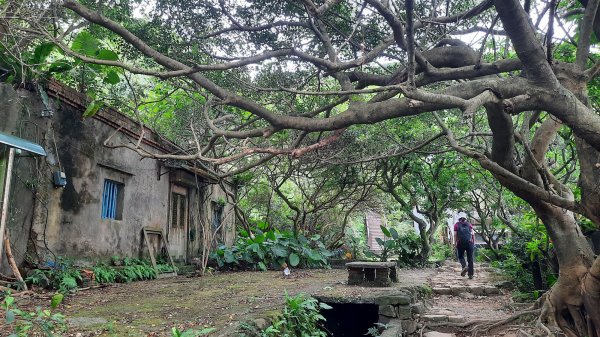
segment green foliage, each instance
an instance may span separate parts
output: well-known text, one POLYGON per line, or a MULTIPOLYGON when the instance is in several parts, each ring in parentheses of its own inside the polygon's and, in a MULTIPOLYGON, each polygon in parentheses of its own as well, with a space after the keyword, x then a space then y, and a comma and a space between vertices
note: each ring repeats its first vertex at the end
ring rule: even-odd
POLYGON ((381 331, 387 329, 388 326, 386 324, 380 323, 375 323, 375 326, 371 327, 370 327, 365 335, 368 336, 378 337, 381 336, 381 331))
POLYGON ((286 291, 285 298, 286 302, 282 313, 275 318, 271 325, 260 331, 248 324, 240 324, 241 336, 272 337, 326 337, 329 335, 322 329, 321 325, 326 319, 320 314, 320 310, 328 310, 332 308, 328 305, 320 302, 314 298, 303 294, 298 294, 294 296, 289 296, 286 291))
POLYGON ((55 289, 62 293, 66 293, 77 288, 78 282, 82 280, 80 269, 74 267, 69 261, 62 259, 58 261, 58 265, 56 268, 45 270, 34 270, 25 280, 26 282, 43 287, 55 289))
POLYGON ((189 329, 182 331, 175 327, 173 327, 172 330, 172 337, 195 337, 199 336, 206 335, 216 330, 215 328, 205 328, 201 330, 191 329, 189 329))
POLYGON ((117 270, 116 277, 117 282, 125 283, 129 283, 135 281, 147 280, 156 278, 156 272, 153 267, 148 264, 144 262, 139 263, 126 265, 122 268, 117 270))
MULTIPOLYGON (((56 335, 67 331, 67 324, 62 314, 58 313, 53 313, 51 309, 43 309, 38 307, 32 312, 19 309, 15 306, 14 299, 10 294, 6 294, 1 306, 5 311, 5 326, 10 330, 4 332, 10 332, 9 337, 21 337, 42 335, 48 337, 59 336, 56 335)), ((51 308, 54 309, 61 303, 63 298, 61 294, 57 294, 52 297, 51 304, 51 308)))
MULTIPOLYGON (((125 283, 153 279, 157 277, 156 272, 149 262, 141 259, 129 258, 120 258, 115 256, 110 259, 124 266, 110 266, 100 263, 91 268, 96 282, 101 284, 120 283, 125 283)), ((63 293, 76 289, 78 285, 83 279, 82 274, 82 270, 74 267, 68 262, 62 260, 57 268, 47 270, 37 269, 32 271, 25 281, 32 284, 45 288, 55 289, 63 293)), ((159 273, 170 272, 174 271, 172 265, 158 263, 157 266, 159 273)))
POLYGON ((257 227, 252 235, 242 230, 237 241, 232 247, 220 246, 211 254, 211 258, 216 261, 219 267, 243 269, 255 269, 266 270, 270 268, 278 269, 285 263, 293 267, 320 268, 328 267, 328 258, 332 255, 324 246, 319 235, 307 238, 301 235, 296 237, 290 232, 271 229, 265 232, 257 227))
POLYGON ((381 261, 386 261, 392 257, 397 257, 397 263, 400 265, 414 265, 418 262, 418 258, 420 250, 420 241, 418 236, 413 232, 407 232, 400 235, 395 228, 387 228, 383 226, 380 226, 385 237, 385 241, 378 237, 376 240, 382 248, 382 252, 378 256, 381 261))
POLYGON ((536 289, 533 272, 535 268, 541 278, 542 287, 546 289, 552 286, 556 280, 556 276, 550 265, 549 259, 552 246, 544 227, 533 213, 526 213, 523 217, 523 221, 520 227, 521 231, 514 234, 506 245, 499 251, 497 251, 498 257, 496 261, 492 261, 493 265, 502 269, 507 276, 511 279, 514 284, 515 288, 514 296, 515 300, 532 300, 538 298, 540 289, 536 289))
POLYGON ((116 282, 117 272, 114 268, 103 265, 98 265, 93 268, 93 270, 96 283, 97 282, 101 284, 107 284, 114 283, 116 282))
POLYGON ((491 264, 494 266, 503 269, 503 274, 509 277, 517 289, 522 291, 531 292, 532 289, 534 289, 533 278, 530 272, 524 268, 522 263, 515 255, 511 254, 506 254, 504 258, 501 260, 496 261, 491 264))
POLYGON ((436 243, 431 245, 431 253, 429 257, 429 261, 436 262, 440 261, 444 261, 454 257, 454 250, 449 245, 440 243, 436 243))

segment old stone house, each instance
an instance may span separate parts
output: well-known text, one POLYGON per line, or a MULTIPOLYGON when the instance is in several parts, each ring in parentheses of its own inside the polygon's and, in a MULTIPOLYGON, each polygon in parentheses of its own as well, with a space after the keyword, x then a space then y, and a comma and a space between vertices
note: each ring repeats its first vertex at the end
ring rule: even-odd
MULTIPOLYGON (((40 144, 46 151, 47 157, 33 157, 23 153, 16 157, 12 178, 7 227, 11 238, 11 246, 17 262, 46 263, 58 256, 78 261, 85 260, 91 261, 114 256, 138 257, 147 250, 142 234, 142 227, 162 228, 168 242, 169 250, 174 259, 185 262, 202 254, 203 242, 208 237, 215 237, 214 242, 232 243, 235 235, 234 214, 227 200, 226 190, 234 194, 234 188, 226 182, 219 182, 202 167, 207 164, 197 161, 168 161, 143 158, 133 151, 123 148, 111 149, 103 146, 104 141, 112 135, 111 143, 138 143, 142 131, 138 123, 113 109, 103 108, 91 118, 81 117, 87 105, 87 97, 55 81, 50 81, 43 90, 16 90, 10 85, 0 84, 0 132, 22 138, 40 144)), ((144 150, 153 153, 182 153, 176 145, 160 137, 150 129, 145 127, 140 145, 144 150)), ((0 156, 5 155, 7 146, 0 144, 0 156)))

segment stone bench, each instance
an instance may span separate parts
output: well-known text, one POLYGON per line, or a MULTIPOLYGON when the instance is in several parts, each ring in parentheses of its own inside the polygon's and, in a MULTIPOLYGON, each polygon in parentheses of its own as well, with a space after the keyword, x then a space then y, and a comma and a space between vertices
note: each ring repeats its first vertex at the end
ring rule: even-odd
POLYGON ((390 286, 392 282, 398 282, 396 266, 396 262, 351 262, 346 264, 349 273, 348 280, 348 285, 360 285, 385 287, 390 286))

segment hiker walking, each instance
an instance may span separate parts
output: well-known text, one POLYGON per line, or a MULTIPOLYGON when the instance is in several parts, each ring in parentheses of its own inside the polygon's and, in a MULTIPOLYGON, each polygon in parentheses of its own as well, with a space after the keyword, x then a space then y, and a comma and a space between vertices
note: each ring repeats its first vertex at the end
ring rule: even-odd
POLYGON ((458 258, 462 267, 461 276, 465 276, 468 272, 469 279, 473 279, 474 271, 473 261, 474 257, 474 236, 473 225, 467 221, 465 213, 459 213, 459 220, 454 226, 454 234, 458 258), (467 263, 465 263, 464 255, 465 251, 467 254, 467 263))

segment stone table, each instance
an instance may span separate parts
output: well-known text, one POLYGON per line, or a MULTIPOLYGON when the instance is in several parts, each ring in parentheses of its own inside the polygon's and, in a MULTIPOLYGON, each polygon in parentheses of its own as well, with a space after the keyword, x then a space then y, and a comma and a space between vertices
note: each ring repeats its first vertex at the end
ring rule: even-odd
POLYGON ((396 262, 351 262, 345 264, 349 274, 348 279, 348 285, 358 285, 386 287, 390 286, 392 282, 398 282, 396 266, 396 262))

